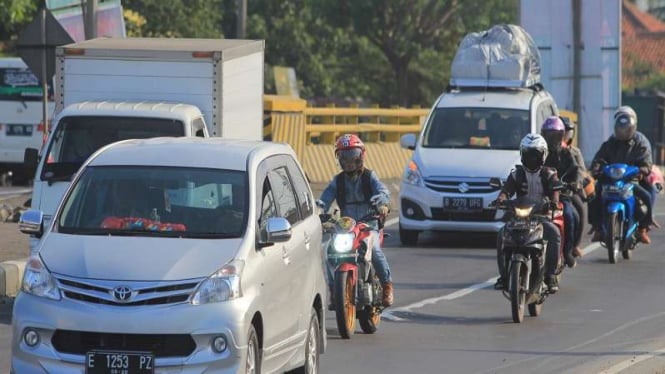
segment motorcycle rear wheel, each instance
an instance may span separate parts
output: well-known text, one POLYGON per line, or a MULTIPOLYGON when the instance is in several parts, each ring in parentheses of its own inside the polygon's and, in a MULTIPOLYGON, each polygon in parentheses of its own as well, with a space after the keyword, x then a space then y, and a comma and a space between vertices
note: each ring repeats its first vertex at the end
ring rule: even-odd
POLYGON ((608 231, 606 241, 609 262, 612 264, 616 264, 619 253, 621 244, 620 234, 621 236, 621 225, 617 213, 612 213, 609 218, 608 231))
POLYGON ((340 336, 344 339, 349 339, 355 333, 356 313, 356 308, 354 304, 355 300, 355 284, 353 284, 352 279, 349 272, 337 272, 335 278, 334 289, 335 311, 337 325, 340 336))
POLYGON ((509 290, 511 305, 512 318, 514 323, 519 323, 523 322, 526 297, 524 287, 524 277, 522 273, 522 268, 523 264, 518 261, 512 264, 510 277, 509 290))
POLYGON ((367 307, 358 313, 358 320, 361 328, 364 333, 368 334, 372 334, 376 332, 381 318, 375 307, 367 307))

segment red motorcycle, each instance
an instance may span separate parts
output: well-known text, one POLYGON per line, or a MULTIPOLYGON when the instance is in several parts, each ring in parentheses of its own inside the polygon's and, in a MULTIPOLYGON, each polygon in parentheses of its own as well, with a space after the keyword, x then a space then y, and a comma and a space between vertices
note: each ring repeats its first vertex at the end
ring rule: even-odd
POLYGON ((329 285, 332 298, 332 302, 328 309, 335 311, 337 326, 342 339, 349 339, 354 333, 357 319, 363 332, 370 334, 375 333, 380 322, 380 315, 383 309, 382 300, 382 287, 372 263, 372 249, 377 239, 382 246, 384 235, 382 225, 383 217, 374 213, 361 218, 357 221, 350 217, 333 218, 330 214, 320 214, 324 230, 329 235, 327 249, 329 285))

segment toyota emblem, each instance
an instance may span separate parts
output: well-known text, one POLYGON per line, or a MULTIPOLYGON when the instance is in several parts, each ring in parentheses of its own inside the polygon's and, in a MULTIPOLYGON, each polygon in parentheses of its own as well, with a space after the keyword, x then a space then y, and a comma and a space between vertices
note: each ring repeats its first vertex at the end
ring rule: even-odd
POLYGON ((126 286, 118 286, 113 289, 112 293, 114 298, 119 302, 120 302, 124 303, 129 301, 132 296, 133 292, 133 291, 130 287, 126 286))
POLYGON ((461 193, 465 193, 469 191, 469 185, 465 182, 463 182, 458 185, 458 189, 461 193))

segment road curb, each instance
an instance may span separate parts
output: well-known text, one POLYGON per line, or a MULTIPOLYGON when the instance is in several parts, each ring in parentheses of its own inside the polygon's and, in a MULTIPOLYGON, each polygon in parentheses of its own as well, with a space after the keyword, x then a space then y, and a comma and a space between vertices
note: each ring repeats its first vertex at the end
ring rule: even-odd
POLYGON ((0 262, 0 299, 8 298, 12 298, 16 296, 20 288, 21 283, 27 259, 15 260, 0 262))

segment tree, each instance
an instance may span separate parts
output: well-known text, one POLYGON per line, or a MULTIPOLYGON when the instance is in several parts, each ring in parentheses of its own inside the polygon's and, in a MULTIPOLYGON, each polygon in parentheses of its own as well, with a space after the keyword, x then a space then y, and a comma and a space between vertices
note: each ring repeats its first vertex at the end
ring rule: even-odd
MULTIPOLYGON (((22 29, 26 25, 32 20, 38 8, 39 0, 0 0, 0 23, 0 41, 5 43, 13 41, 17 38, 18 34, 22 29)), ((0 51, 3 49, 1 44, 0 46, 0 51)))
POLYGON ((144 18, 146 22, 137 32, 141 34, 134 36, 155 37, 177 37, 200 38, 223 38, 222 27, 222 21, 223 15, 222 11, 223 0, 123 0, 123 8, 132 12, 136 15, 144 18))

